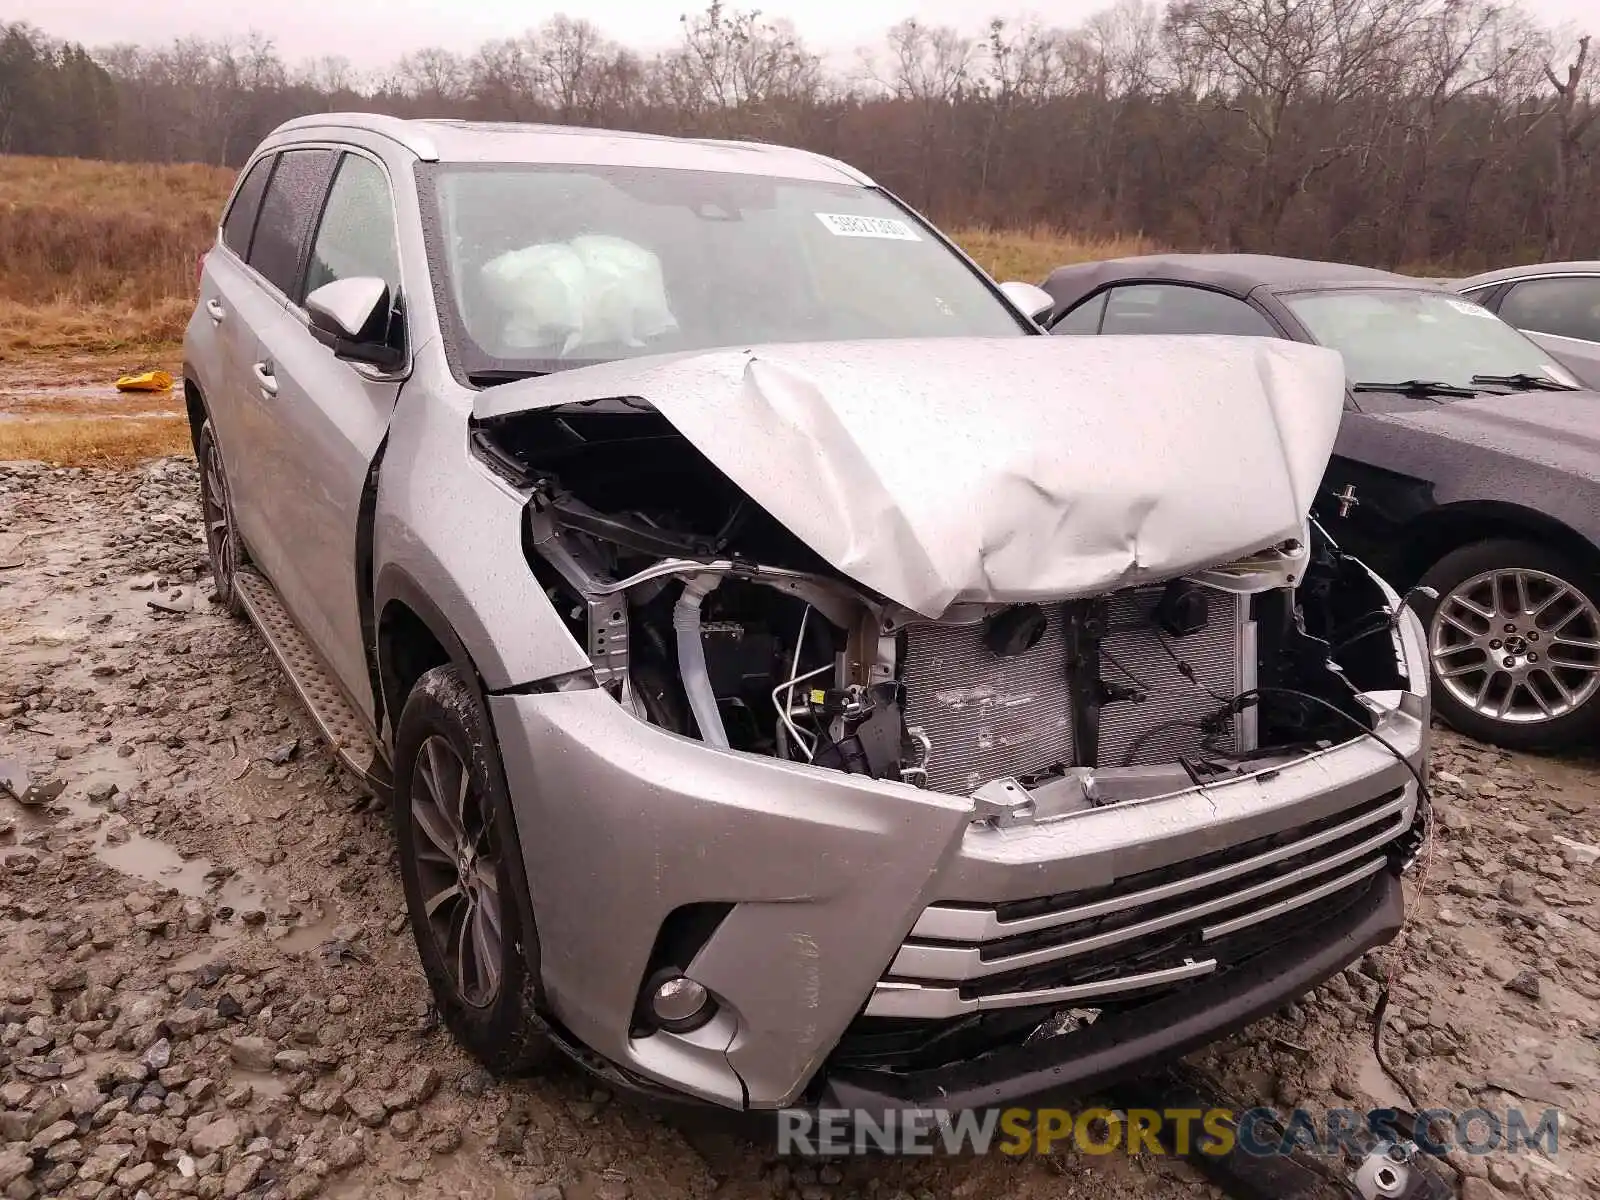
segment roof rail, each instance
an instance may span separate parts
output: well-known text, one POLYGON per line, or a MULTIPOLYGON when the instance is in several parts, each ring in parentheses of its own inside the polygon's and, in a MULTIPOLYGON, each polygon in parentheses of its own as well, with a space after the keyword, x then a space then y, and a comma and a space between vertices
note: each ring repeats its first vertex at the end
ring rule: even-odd
POLYGON ((752 138, 689 138, 698 144, 763 150, 770 152, 802 154, 831 167, 858 183, 867 186, 874 186, 874 181, 863 172, 847 163, 821 153, 790 145, 752 138))
POLYGON ((316 128, 340 128, 365 131, 384 137, 401 145, 424 161, 438 161, 439 154, 433 139, 421 130, 421 123, 383 114, 359 112, 330 112, 309 114, 286 121, 274 129, 272 135, 316 128))

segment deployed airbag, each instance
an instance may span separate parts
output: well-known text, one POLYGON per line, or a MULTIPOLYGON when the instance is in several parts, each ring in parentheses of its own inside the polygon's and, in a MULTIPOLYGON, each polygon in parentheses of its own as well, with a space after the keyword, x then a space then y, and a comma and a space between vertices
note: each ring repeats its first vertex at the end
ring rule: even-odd
POLYGON ((651 252, 623 238, 595 234, 578 236, 567 242, 542 243, 500 255, 481 268, 485 294, 505 316, 500 335, 509 351, 552 347, 562 357, 587 346, 614 344, 637 347, 677 326, 669 308, 659 259, 651 252))
POLYGON ((729 478, 835 567, 866 586, 931 618, 956 601, 1013 602, 1090 596, 1209 567, 1299 537, 1339 428, 1345 392, 1342 360, 1331 350, 1269 339, 1192 336, 1073 339, 1018 336, 790 344, 618 361, 491 389, 475 401, 478 418, 599 398, 632 397, 648 401, 729 478))

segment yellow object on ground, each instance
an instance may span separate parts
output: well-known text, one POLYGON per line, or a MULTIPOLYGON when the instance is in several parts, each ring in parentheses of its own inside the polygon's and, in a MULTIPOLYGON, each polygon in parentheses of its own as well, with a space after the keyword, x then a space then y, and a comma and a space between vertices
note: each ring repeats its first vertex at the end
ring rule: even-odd
POLYGON ((138 391, 153 392, 170 390, 174 382, 172 375, 164 370, 153 370, 123 376, 117 380, 115 386, 120 391, 138 391))

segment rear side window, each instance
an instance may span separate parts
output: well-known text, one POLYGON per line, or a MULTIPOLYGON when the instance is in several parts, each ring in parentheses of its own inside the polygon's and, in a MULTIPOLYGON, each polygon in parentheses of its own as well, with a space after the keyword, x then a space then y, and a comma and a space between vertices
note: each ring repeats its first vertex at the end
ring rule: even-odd
POLYGON ((335 151, 323 149, 296 149, 282 152, 265 191, 248 261, 263 277, 292 299, 298 300, 298 286, 308 238, 317 218, 336 158, 335 151))
POLYGON ((1502 300, 1498 315, 1519 329, 1589 341, 1600 341, 1600 277, 1567 277, 1530 280, 1516 284, 1502 300))
POLYGON ((274 156, 268 155, 257 161, 249 170, 239 187, 223 222, 223 243, 241 258, 247 258, 252 233, 270 172, 274 156))
POLYGON ((1214 334, 1277 337, 1277 332, 1265 318, 1245 301, 1203 288, 1173 284, 1141 284, 1117 287, 1110 292, 1100 330, 1102 334, 1214 334))

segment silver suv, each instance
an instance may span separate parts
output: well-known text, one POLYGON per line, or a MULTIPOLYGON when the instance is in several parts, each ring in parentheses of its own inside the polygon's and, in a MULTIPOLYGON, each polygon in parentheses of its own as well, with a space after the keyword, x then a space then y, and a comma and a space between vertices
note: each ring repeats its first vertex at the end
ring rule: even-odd
POLYGON ((419 956, 449 1029, 493 1070, 519 1071, 555 1045, 620 1085, 737 1108, 973 1106, 1088 1086, 1188 1050, 1284 1003, 1395 933, 1424 814, 1428 677, 1419 624, 1390 588, 1328 541, 1308 512, 1340 419, 1344 374, 1331 351, 1262 339, 1050 339, 1032 319, 1048 301, 1026 285, 997 286, 932 226, 852 168, 798 149, 570 129, 319 114, 284 124, 252 156, 227 204, 186 337, 184 379, 219 602, 255 622, 343 762, 391 802, 419 956))

